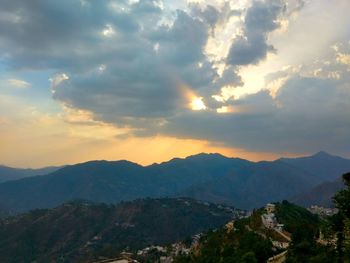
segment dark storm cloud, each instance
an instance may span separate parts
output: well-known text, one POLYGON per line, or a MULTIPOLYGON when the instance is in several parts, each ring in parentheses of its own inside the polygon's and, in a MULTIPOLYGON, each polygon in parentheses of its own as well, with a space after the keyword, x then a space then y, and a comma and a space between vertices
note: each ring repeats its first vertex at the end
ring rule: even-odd
POLYGON ((253 64, 256 64, 267 57, 268 52, 274 52, 275 50, 273 46, 267 43, 267 35, 280 26, 278 19, 281 14, 285 9, 284 3, 280 0, 275 1, 254 1, 251 7, 247 11, 245 18, 244 27, 243 31, 244 35, 236 38, 231 46, 227 60, 230 64, 238 66, 253 64))
POLYGON ((138 118, 141 123, 144 118, 157 118, 169 116, 179 107, 187 106, 181 86, 186 86, 207 97, 213 92, 217 92, 220 87, 214 84, 218 76, 214 67, 204 54, 204 50, 208 37, 210 24, 215 22, 211 17, 215 12, 213 7, 203 10, 203 14, 207 17, 208 21, 195 17, 178 9, 174 20, 162 23, 165 16, 158 1, 147 0, 134 3, 127 1, 39 1, 27 2, 12 0, 3 2, 1 13, 7 14, 8 19, 1 21, 0 28, 1 39, 0 44, 1 53, 6 65, 18 69, 53 69, 68 75, 70 80, 58 86, 53 84, 54 98, 72 107, 92 111, 99 119, 121 125, 128 122, 133 125, 138 122, 134 118, 138 118))
POLYGON ((25 2, 17 0, 3 1, 2 13, 7 15, 0 25, 1 38, 0 43, 1 54, 6 65, 18 69, 48 69, 67 74, 70 80, 58 85, 52 85, 55 99, 64 103, 71 107, 92 111, 97 118, 120 125, 134 124, 145 118, 165 118, 171 116, 178 110, 188 106, 189 98, 185 96, 183 88, 185 86, 204 98, 209 106, 216 105, 210 95, 219 93, 220 88, 225 85, 242 85, 236 69, 228 65, 220 78, 215 67, 208 59, 204 52, 211 30, 217 22, 223 23, 235 10, 230 11, 227 4, 219 11, 214 6, 201 7, 193 5, 188 12, 177 10, 174 20, 163 21, 167 15, 160 7, 160 1, 146 0, 133 3, 126 1, 107 1, 103 2, 89 1, 41 1, 25 2))
POLYGON ((101 32, 106 25, 110 25, 122 36, 130 36, 128 40, 132 41, 134 36, 140 33, 140 19, 146 24, 153 21, 149 17, 159 17, 160 13, 159 7, 155 5, 155 1, 144 1, 131 5, 126 1, 116 1, 117 5, 113 6, 111 1, 100 2, 96 1, 86 1, 84 6, 80 0, 73 1, 69 0, 56 1, 52 0, 44 1, 36 0, 32 1, 10 0, 1 0, 1 4, 0 43, 1 55, 7 65, 19 69, 44 69, 51 68, 72 71, 81 70, 100 60, 104 59, 110 56, 113 49, 101 40, 101 32))
POLYGON ((116 33, 115 41, 109 50, 110 59, 106 58, 100 61, 104 69, 99 72, 98 65, 87 73, 70 75, 70 80, 53 87, 55 99, 62 101, 73 107, 90 110, 100 119, 120 125, 127 124, 138 127, 144 125, 143 119, 150 118, 151 124, 159 118, 171 116, 178 109, 188 105, 181 86, 187 86, 193 90, 206 92, 212 87, 217 74, 213 66, 204 55, 203 51, 208 35, 208 24, 191 17, 183 11, 177 11, 176 18, 172 26, 164 25, 143 30, 136 35, 127 35, 121 36, 116 33))

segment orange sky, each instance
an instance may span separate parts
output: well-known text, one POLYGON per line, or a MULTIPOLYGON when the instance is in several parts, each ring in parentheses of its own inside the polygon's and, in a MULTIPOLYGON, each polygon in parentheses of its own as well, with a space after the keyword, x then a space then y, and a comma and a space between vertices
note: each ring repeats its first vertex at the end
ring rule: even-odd
POLYGON ((37 111, 35 107, 21 104, 19 100, 11 103, 17 103, 18 112, 10 118, 0 118, 0 159, 2 164, 15 167, 40 167, 54 165, 72 164, 85 161, 102 159, 109 160, 125 159, 145 165, 169 160, 175 157, 184 157, 203 152, 211 153, 217 152, 230 157, 239 157, 251 160, 270 160, 280 156, 275 153, 257 153, 248 151, 217 146, 205 141, 180 139, 160 136, 148 137, 132 137, 127 134, 127 130, 117 128, 111 125, 91 120, 85 112, 65 109, 63 113, 54 114, 37 111))
POLYGON ((175 157, 184 157, 202 152, 211 153, 220 153, 229 157, 239 157, 255 161, 276 159, 281 156, 292 156, 287 153, 273 153, 253 152, 241 149, 235 149, 218 145, 205 141, 160 136, 146 137, 133 137, 127 128, 118 128, 113 125, 93 120, 90 113, 80 110, 73 110, 61 105, 59 112, 47 112, 39 105, 34 105, 20 98, 9 96, 0 96, 0 107, 16 109, 4 116, 0 116, 0 164, 14 167, 33 168, 55 165, 71 164, 93 160, 116 160, 125 159, 145 165, 169 160, 175 157))
POLYGON ((143 138, 128 137, 124 138, 118 138, 109 133, 114 129, 110 127, 84 127, 68 124, 61 123, 61 127, 54 121, 42 120, 28 128, 28 126, 17 129, 13 127, 6 131, 2 130, 1 133, 2 138, 0 148, 0 159, 3 164, 15 167, 40 167, 54 165, 72 164, 92 160, 113 160, 126 159, 141 164, 146 165, 156 162, 161 162, 169 160, 175 157, 184 157, 203 152, 210 153, 217 152, 226 156, 246 158, 252 160, 273 159, 279 156, 275 154, 247 152, 247 151, 221 147, 212 145, 205 141, 195 140, 186 140, 159 136, 143 138), (89 133, 88 129, 94 129, 94 132, 89 133))

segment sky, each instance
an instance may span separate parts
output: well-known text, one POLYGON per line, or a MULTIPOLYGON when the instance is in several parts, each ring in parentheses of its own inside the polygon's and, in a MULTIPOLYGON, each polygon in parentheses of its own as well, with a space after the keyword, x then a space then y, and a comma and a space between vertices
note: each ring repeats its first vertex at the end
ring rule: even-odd
POLYGON ((251 160, 270 160, 282 156, 299 156, 324 151, 350 158, 350 16, 350 1, 346 0, 176 0, 32 0, 0 0, 0 163, 16 167, 36 167, 67 164, 99 159, 115 160, 127 159, 144 165, 203 152, 218 152, 228 156, 237 156, 251 160))

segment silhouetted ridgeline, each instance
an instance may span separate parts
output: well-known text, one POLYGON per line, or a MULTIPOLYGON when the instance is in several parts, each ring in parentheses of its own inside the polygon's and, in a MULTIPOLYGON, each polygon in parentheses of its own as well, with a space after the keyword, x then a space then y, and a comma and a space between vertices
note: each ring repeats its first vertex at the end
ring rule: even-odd
MULTIPOLYGON (((46 208, 53 207, 74 199, 82 199, 108 203, 113 203, 147 197, 186 196, 207 201, 230 204, 240 208, 249 209, 262 206, 268 202, 290 199, 308 192, 322 182, 335 180, 343 173, 350 170, 350 161, 339 157, 322 152, 309 157, 290 159, 281 159, 271 162, 252 162, 237 158, 228 158, 218 154, 201 154, 182 159, 177 158, 167 162, 144 167, 128 161, 94 161, 68 166, 44 176, 38 176, 7 182, 0 184, 0 205, 21 212, 36 208, 46 208)), ((303 200, 307 203, 307 194, 303 200)))

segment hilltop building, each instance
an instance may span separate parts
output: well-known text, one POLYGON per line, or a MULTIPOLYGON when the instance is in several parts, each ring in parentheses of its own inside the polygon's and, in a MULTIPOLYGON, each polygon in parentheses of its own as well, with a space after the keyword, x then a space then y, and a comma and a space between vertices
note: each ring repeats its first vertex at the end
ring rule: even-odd
POLYGON ((265 206, 266 213, 267 212, 269 214, 276 212, 275 211, 275 204, 269 203, 265 206))

